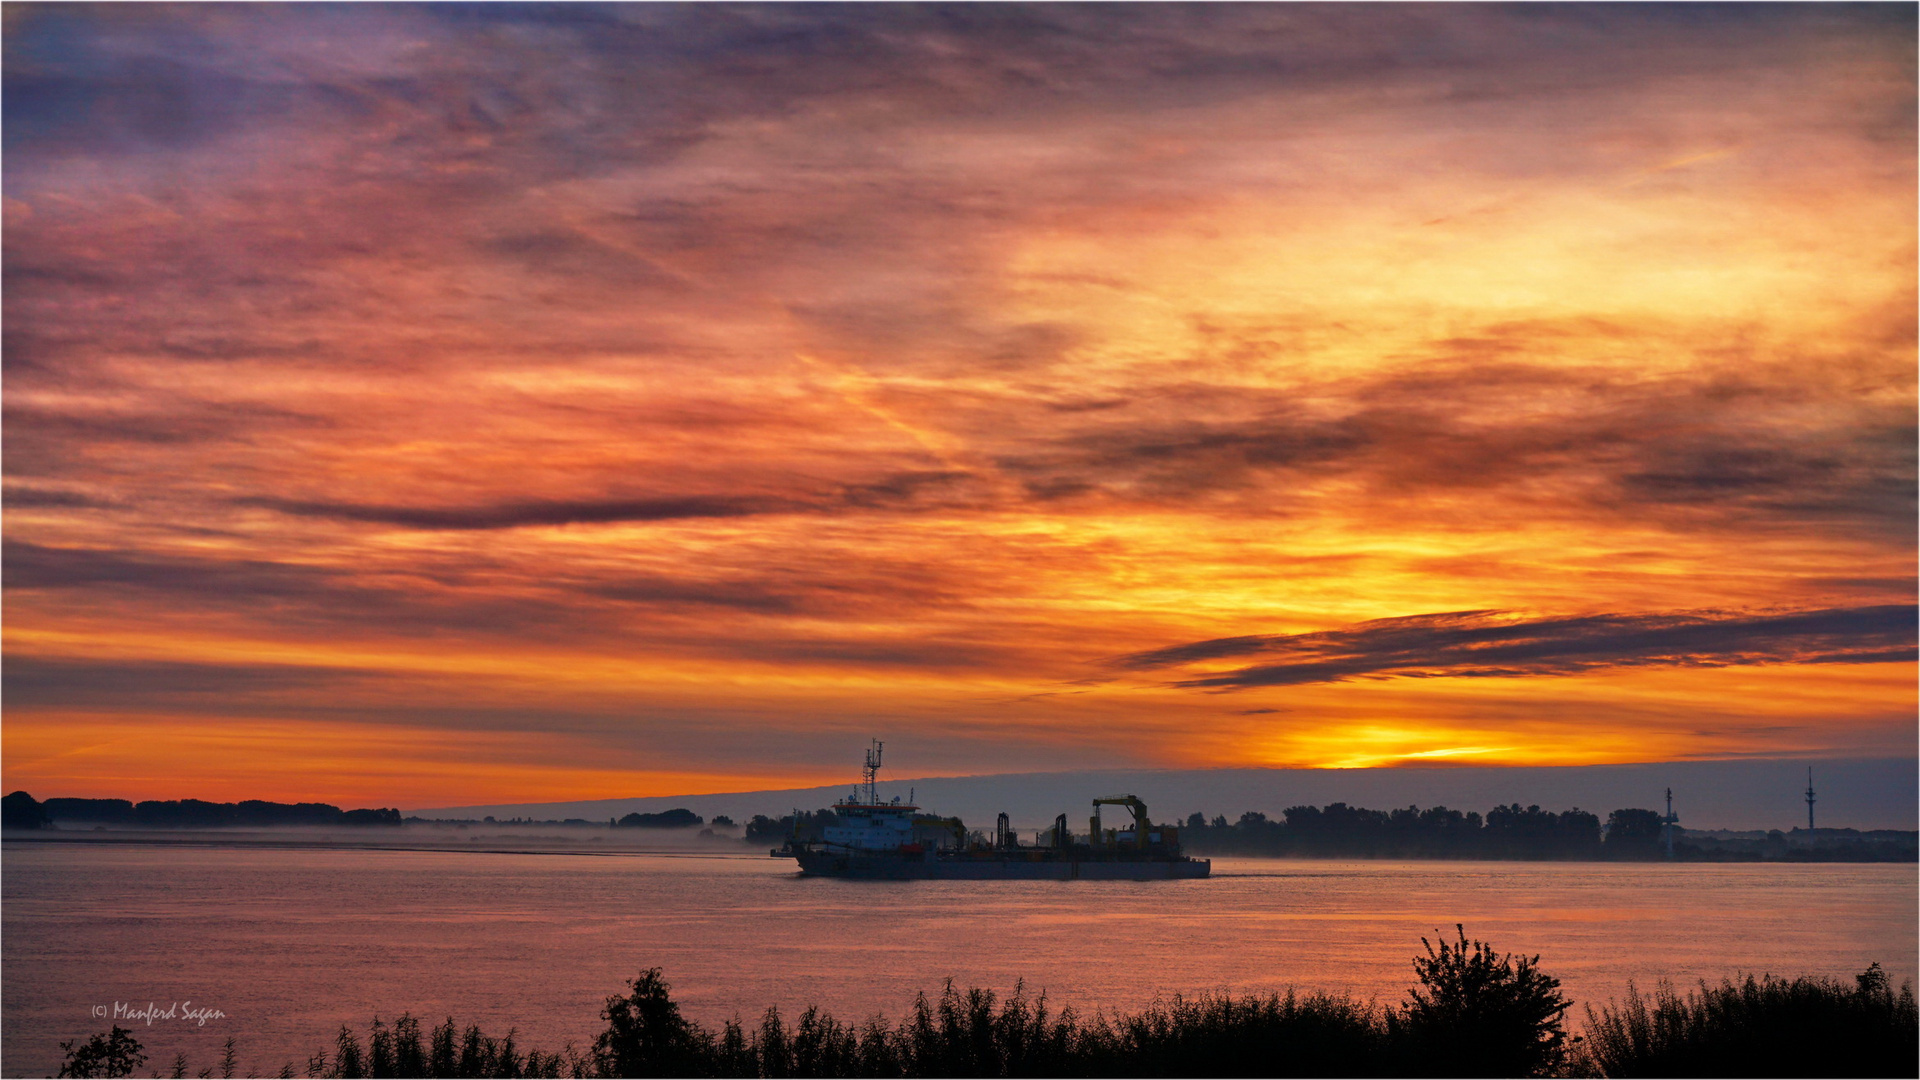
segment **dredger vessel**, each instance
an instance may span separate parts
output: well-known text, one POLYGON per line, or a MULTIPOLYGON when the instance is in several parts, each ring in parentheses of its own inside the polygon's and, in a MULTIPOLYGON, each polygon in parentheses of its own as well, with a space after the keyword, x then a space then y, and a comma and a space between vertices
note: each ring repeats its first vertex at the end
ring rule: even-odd
POLYGON ((1094 798, 1088 834, 1071 834, 1065 813, 1058 816, 1052 828, 1035 833, 1032 844, 1023 843, 1002 812, 992 834, 968 830, 959 818, 926 814, 910 802, 880 800, 875 787, 884 745, 876 740, 867 751, 861 788, 832 807, 832 819, 825 825, 804 824, 796 813, 793 832, 784 845, 769 852, 774 857, 797 859, 802 874, 871 879, 968 879, 1151 880, 1207 878, 1211 861, 1182 855, 1176 826, 1151 824, 1144 801, 1131 794, 1094 798), (1132 827, 1106 828, 1099 812, 1106 805, 1124 806, 1132 812, 1132 827))

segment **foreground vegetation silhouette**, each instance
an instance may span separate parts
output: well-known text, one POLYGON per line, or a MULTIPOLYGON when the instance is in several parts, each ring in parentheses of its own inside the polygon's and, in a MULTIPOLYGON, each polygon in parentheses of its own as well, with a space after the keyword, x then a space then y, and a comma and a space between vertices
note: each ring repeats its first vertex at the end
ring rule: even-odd
POLYGON ((1587 1056, 1600 1074, 1616 1077, 1698 1076, 1786 1077, 1805 1076, 1913 1076, 1919 1071, 1920 1030, 1912 984, 1904 984, 1896 994, 1879 964, 1875 962, 1848 987, 1833 979, 1760 977, 1722 983, 1680 996, 1670 984, 1661 982, 1650 999, 1641 996, 1630 982, 1624 1002, 1588 1012, 1587 1056))
MULTIPOLYGON (((281 1077, 612 1077, 1491 1076, 1911 1076, 1920 1065, 1912 985, 1894 991, 1876 963, 1849 987, 1830 979, 1748 979, 1680 997, 1664 982, 1649 1001, 1630 988, 1625 1002, 1588 1010, 1588 1035, 1571 1036, 1564 1023, 1570 1003, 1534 957, 1500 954, 1456 928, 1457 940, 1429 942, 1413 962, 1417 984, 1397 1007, 1321 993, 1173 996, 1130 1015, 1052 1010, 1045 995, 946 986, 936 999, 922 993, 897 1025, 880 1016, 848 1024, 811 1005, 792 1022, 772 1007, 753 1025, 735 1018, 713 1031, 684 1017, 659 969, 645 970, 600 1012, 606 1027, 589 1049, 547 1053, 519 1046, 513 1030, 498 1039, 449 1019, 427 1031, 409 1014, 389 1025, 375 1018, 364 1041, 351 1026, 342 1026, 332 1048, 280 1069, 281 1077)), ((146 1060, 129 1033, 117 1027, 78 1047, 68 1041, 61 1076, 128 1076, 146 1060)), ((180 1058, 171 1076, 209 1076, 180 1058)), ((235 1075, 231 1039, 219 1075, 235 1075)))

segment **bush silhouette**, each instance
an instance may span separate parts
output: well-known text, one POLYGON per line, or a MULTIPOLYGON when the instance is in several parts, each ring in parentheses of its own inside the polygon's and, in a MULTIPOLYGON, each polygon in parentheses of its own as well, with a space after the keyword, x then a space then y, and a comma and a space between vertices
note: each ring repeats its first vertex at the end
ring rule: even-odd
POLYGON ((1596 1068, 1611 1077, 1670 1076, 1862 1076, 1912 1076, 1920 1072, 1920 1030, 1911 983, 1894 992, 1877 962, 1855 978, 1853 987, 1825 978, 1782 979, 1770 976, 1706 985, 1682 998, 1668 982, 1659 983, 1650 1001, 1629 984, 1624 1003, 1606 1005, 1598 1013, 1588 1006, 1588 1054, 1596 1068))
POLYGON ((131 1032, 114 1025, 108 1033, 97 1033, 76 1048, 75 1041, 61 1042, 60 1047, 67 1055, 58 1072, 59 1077, 90 1078, 95 1077, 128 1077, 148 1059, 141 1052, 141 1044, 133 1038, 131 1032))
POLYGON ((1565 1059, 1567 1043, 1564 1016, 1571 1003, 1559 990, 1560 983, 1537 969, 1538 958, 1498 954, 1484 942, 1467 940, 1462 925, 1456 924, 1458 941, 1434 944, 1422 938, 1428 954, 1412 961, 1421 985, 1412 989, 1399 1014, 1389 1016, 1390 1025, 1400 1029, 1414 1058, 1408 1062, 1427 1076, 1535 1076, 1555 1070, 1565 1059))
POLYGON ((629 983, 629 995, 608 997, 602 1015, 609 1025, 595 1042, 592 1055, 601 1075, 627 1077, 697 1075, 704 1071, 704 1058, 710 1056, 710 1038, 683 1019, 659 968, 649 968, 629 983))

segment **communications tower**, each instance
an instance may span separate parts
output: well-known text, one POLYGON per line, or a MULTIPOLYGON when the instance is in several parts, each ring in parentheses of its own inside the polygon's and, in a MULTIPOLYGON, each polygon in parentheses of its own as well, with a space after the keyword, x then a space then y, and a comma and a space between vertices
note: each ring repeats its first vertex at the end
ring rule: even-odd
POLYGON ((1808 767, 1808 786, 1805 793, 1805 798, 1808 808, 1808 828, 1810 832, 1814 829, 1814 808, 1816 800, 1811 767, 1808 767))

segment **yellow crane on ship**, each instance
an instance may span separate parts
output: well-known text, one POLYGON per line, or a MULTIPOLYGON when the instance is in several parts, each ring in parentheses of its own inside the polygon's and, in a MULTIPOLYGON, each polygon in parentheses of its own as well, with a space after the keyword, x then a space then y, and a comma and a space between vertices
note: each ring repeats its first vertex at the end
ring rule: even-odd
POLYGON ((1100 809, 1101 805, 1119 805, 1128 807, 1134 816, 1137 847, 1143 850, 1149 846, 1149 833, 1150 825, 1147 815, 1147 805, 1135 795, 1123 795, 1102 797, 1092 800, 1093 812, 1090 822, 1091 828, 1090 839, 1095 846, 1106 846, 1106 833, 1102 827, 1100 809))

